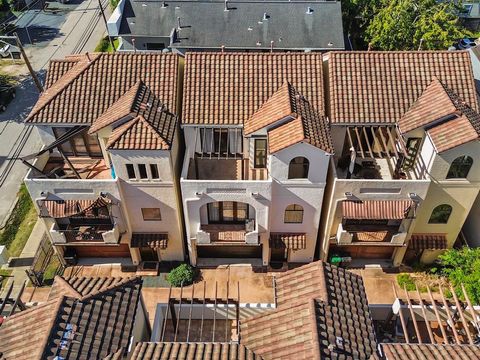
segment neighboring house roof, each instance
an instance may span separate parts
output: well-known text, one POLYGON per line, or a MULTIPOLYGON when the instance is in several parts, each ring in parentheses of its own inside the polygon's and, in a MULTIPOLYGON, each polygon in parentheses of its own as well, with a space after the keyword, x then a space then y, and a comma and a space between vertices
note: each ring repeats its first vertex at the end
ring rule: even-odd
POLYGON ((318 53, 226 53, 190 52, 186 54, 185 64, 184 91, 182 118, 182 125, 219 125, 242 126, 287 80, 300 93, 307 99, 320 116, 325 116, 322 70, 322 54, 318 53))
POLYGON ((52 359, 56 356, 66 359, 100 359, 117 352, 122 348, 126 349, 129 344, 140 294, 142 281, 140 278, 129 278, 118 281, 110 281, 109 286, 99 285, 99 281, 95 278, 87 279, 83 278, 79 283, 76 279, 60 279, 56 277, 56 295, 51 296, 47 302, 7 318, 0 328, 0 360, 19 359, 52 359))
POLYGON ((287 80, 244 124, 244 132, 246 136, 266 127, 273 127, 268 130, 269 146, 269 152, 272 154, 297 143, 302 142, 308 143, 329 153, 333 153, 333 146, 328 122, 326 117, 320 115, 313 107, 306 98, 301 95, 287 80), (279 121, 284 121, 276 127, 279 121))
POLYGON ((331 106, 330 120, 332 124, 393 124, 399 120, 425 90, 435 77, 466 101, 474 110, 478 110, 475 87, 470 59, 467 51, 404 51, 400 52, 360 51, 350 52, 329 52, 329 95, 331 106))
POLYGON ((165 342, 161 343, 147 342, 139 342, 136 346, 132 355, 131 360, 182 360, 188 359, 197 360, 221 360, 225 359, 234 360, 261 360, 262 358, 251 351, 241 344, 229 343, 219 343, 205 342, 199 343, 165 342))
MULTIPOLYGON (((239 50, 244 49, 270 49, 270 41, 274 42, 274 48, 286 50, 295 49, 316 49, 320 50, 345 49, 341 10, 341 4, 337 2, 311 1, 307 3, 301 2, 275 1, 266 2, 228 0, 229 11, 225 11, 225 2, 200 0, 196 1, 168 1, 165 6, 160 2, 147 2, 127 0, 124 7, 118 36, 145 37, 163 37, 167 47, 189 49, 219 49, 223 46, 239 50), (268 19, 263 21, 264 13, 267 14, 268 19), (181 29, 177 30, 179 17, 181 29), (307 14, 309 7, 312 12, 307 14)), ((151 42, 160 41, 154 38, 151 42)))
POLYGON ((450 360, 465 359, 475 360, 476 359, 480 359, 480 347, 475 345, 465 345, 423 344, 414 344, 397 343, 393 344, 381 344, 381 347, 384 353, 384 360, 413 360, 436 359, 450 360))
POLYGON ((172 112, 176 111, 177 96, 178 56, 174 54, 134 53, 89 53, 82 55, 75 55, 59 61, 51 61, 47 75, 46 87, 27 119, 26 123, 43 124, 81 124, 90 125, 123 95, 141 80, 160 101, 172 112))
POLYGON ((399 119, 398 124, 401 131, 405 133, 423 126, 427 131, 436 149, 439 153, 474 140, 478 139, 480 135, 480 115, 467 104, 454 92, 450 89, 446 87, 435 77, 425 90, 407 112, 399 119))
POLYGON ((278 308, 241 321, 241 341, 245 346, 266 359, 290 358, 301 359, 325 358, 334 359, 369 359, 376 351, 375 333, 370 316, 362 277, 323 262, 315 262, 287 272, 276 277, 276 291, 278 308))

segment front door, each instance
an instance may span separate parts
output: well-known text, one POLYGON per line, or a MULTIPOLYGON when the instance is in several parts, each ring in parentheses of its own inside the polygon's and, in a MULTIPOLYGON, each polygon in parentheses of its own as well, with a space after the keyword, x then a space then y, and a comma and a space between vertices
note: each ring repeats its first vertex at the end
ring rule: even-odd
POLYGON ((151 261, 158 262, 159 260, 157 250, 150 247, 140 247, 139 250, 140 250, 140 254, 142 261, 151 261))
POLYGON ((288 251, 286 248, 271 248, 271 262, 283 262, 287 261, 287 257, 288 251))
POLYGON ((248 205, 244 203, 224 201, 225 202, 217 202, 208 204, 208 220, 209 224, 244 223, 248 217, 248 205))

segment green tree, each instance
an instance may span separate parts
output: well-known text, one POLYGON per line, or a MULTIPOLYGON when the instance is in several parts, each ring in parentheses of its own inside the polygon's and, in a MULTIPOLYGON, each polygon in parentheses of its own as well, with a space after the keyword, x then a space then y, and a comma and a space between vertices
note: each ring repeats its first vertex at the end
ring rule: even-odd
POLYGON ((455 249, 447 250, 445 253, 439 256, 440 266, 441 266, 440 273, 448 278, 448 279, 455 288, 455 292, 460 298, 464 299, 461 286, 463 282, 469 297, 474 304, 480 305, 480 248, 469 248, 465 247, 459 250, 455 249))
POLYGON ((382 2, 376 14, 366 27, 364 36, 374 49, 387 50, 416 50, 421 44, 423 49, 435 50, 440 49, 446 49, 457 40, 472 34, 460 24, 458 16, 459 7, 453 1, 439 2, 433 0, 381 0, 382 2))

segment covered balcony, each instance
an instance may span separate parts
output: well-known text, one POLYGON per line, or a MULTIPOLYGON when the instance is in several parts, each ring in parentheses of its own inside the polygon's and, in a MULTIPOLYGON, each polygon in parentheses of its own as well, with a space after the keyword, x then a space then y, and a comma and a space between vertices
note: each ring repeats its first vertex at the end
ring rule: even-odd
POLYGON ((220 202, 215 202, 202 206, 201 210, 204 220, 199 226, 196 237, 198 244, 251 244, 255 245, 259 243, 258 231, 256 230, 255 219, 255 209, 251 206, 247 204, 239 202, 224 201, 220 202))
POLYGON ((341 155, 337 160, 337 177, 341 179, 356 179, 401 180, 413 179, 417 180, 425 178, 425 171, 424 167, 418 164, 421 160, 417 153, 420 147, 421 139, 413 139, 405 142, 395 126, 348 126, 346 129, 346 136, 344 144, 344 149, 341 155))
POLYGON ((55 245, 61 245, 81 243, 97 243, 118 244, 120 236, 120 231, 111 214, 111 201, 100 197, 95 200, 43 200, 39 202, 40 212, 40 216, 55 219, 50 230, 52 241, 55 245))

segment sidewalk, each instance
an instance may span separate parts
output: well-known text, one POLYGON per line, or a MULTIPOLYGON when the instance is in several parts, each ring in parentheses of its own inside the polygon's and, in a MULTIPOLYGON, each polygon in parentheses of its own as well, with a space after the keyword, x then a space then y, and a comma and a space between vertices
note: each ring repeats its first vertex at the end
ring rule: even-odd
MULTIPOLYGON (((35 255, 41 241, 46 230, 43 221, 37 221, 32 231, 26 244, 19 257, 20 258, 33 258, 35 255)), ((14 282, 13 292, 11 296, 13 297, 17 295, 25 280, 28 280, 25 270, 29 268, 29 266, 20 266, 18 267, 6 267, 6 269, 12 270, 12 277, 10 277, 3 291, 6 292, 12 282, 14 282)), ((2 293, 2 297, 6 294, 2 293)))

